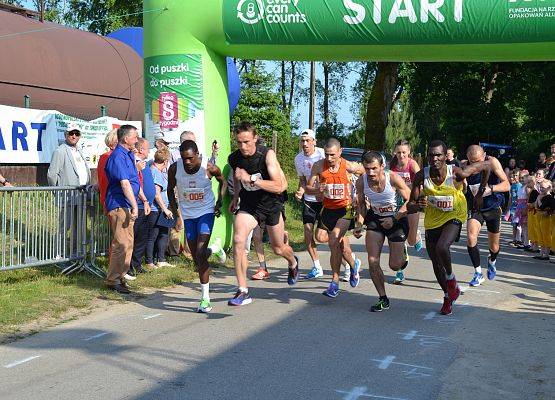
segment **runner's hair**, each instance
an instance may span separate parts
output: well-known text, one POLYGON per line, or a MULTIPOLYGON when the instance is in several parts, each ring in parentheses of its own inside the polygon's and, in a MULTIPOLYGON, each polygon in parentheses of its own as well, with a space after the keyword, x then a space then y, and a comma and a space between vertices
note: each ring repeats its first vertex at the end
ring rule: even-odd
POLYGON ((234 127, 234 134, 236 135, 243 132, 251 132, 253 136, 257 136, 257 131, 255 126, 249 122, 247 121, 242 121, 234 127))
POLYGON ((395 153, 395 149, 400 146, 407 146, 409 149, 409 158, 413 159, 410 155, 411 149, 412 151, 410 143, 406 140, 405 139, 401 139, 395 144, 394 149, 394 154, 390 162, 390 169, 393 169, 398 166, 399 162, 395 153))
POLYGON ((439 140, 433 140, 429 145, 429 149, 432 148, 441 147, 444 155, 445 154, 446 156, 447 151, 447 147, 445 143, 443 141, 439 140))
POLYGON ((180 145, 179 150, 181 152, 183 152, 191 150, 195 153, 198 153, 198 147, 196 143, 194 141, 190 140, 186 140, 180 145))
POLYGON ((380 166, 384 165, 384 158, 382 154, 376 151, 368 151, 363 154, 362 158, 362 162, 365 164, 369 164, 377 160, 380 166))

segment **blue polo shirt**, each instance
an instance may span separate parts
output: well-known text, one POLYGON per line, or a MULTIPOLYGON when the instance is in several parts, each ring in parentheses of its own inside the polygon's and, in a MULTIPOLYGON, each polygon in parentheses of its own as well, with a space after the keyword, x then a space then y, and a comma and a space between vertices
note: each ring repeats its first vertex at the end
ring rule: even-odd
MULTIPOLYGON (((143 192, 150 205, 153 206, 156 193, 154 179, 150 168, 147 164, 147 167, 141 172, 143 177, 143 192)), ((138 206, 139 209, 144 209, 144 205, 142 201, 139 201, 138 206)))
POLYGON ((108 180, 108 188, 105 202, 106 208, 108 212, 118 208, 131 208, 131 204, 127 200, 123 192, 121 181, 126 179, 130 182, 132 190, 136 199, 139 195, 140 185, 135 164, 135 157, 133 151, 128 151, 118 143, 108 160, 105 169, 108 180))

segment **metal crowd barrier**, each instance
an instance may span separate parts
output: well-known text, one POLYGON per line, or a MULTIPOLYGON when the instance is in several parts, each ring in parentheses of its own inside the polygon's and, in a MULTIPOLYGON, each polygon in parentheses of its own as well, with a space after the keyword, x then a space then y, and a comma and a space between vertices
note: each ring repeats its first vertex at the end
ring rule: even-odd
POLYGON ((100 277, 105 277, 104 271, 96 265, 96 257, 106 254, 110 241, 110 233, 107 219, 103 214, 96 190, 91 187, 1 187, 0 192, 0 271, 51 265, 57 265, 65 275, 84 270, 100 277))

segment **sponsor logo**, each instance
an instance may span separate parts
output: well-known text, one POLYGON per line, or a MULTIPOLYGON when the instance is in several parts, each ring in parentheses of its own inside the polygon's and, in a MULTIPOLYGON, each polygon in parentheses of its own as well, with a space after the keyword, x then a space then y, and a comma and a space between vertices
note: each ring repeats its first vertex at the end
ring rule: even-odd
POLYGON ((259 22, 264 21, 269 24, 303 24, 307 22, 307 18, 305 14, 299 11, 298 5, 301 0, 239 0, 237 7, 237 17, 243 22, 247 24, 253 25, 259 22))

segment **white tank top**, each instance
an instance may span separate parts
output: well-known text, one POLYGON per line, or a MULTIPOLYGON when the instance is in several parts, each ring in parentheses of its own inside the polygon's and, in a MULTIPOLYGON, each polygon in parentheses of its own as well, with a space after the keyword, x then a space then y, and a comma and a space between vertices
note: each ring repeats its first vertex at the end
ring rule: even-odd
POLYGON ((180 208, 184 219, 195 219, 207 214, 214 213, 215 201, 215 197, 212 188, 212 184, 206 168, 208 162, 203 158, 200 169, 194 174, 188 174, 185 170, 181 158, 177 163, 176 179, 180 208))
POLYGON ((392 186, 390 182, 390 171, 385 171, 385 175, 386 181, 384 189, 382 192, 376 192, 369 188, 367 174, 363 174, 364 189, 364 193, 371 205, 372 211, 377 215, 383 217, 388 217, 393 216, 396 212, 398 207, 397 204, 397 195, 396 191, 392 186))

